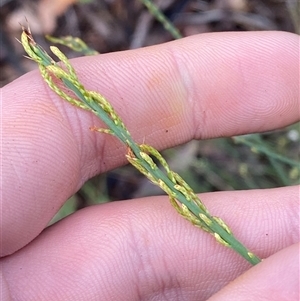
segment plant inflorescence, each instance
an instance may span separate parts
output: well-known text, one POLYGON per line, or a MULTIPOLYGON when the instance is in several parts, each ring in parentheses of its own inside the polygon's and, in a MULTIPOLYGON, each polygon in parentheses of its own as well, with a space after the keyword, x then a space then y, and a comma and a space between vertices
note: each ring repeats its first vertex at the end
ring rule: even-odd
POLYGON ((227 247, 231 248, 237 252, 252 264, 255 265, 261 261, 258 257, 251 252, 240 242, 235 237, 229 228, 222 219, 211 215, 199 198, 185 181, 176 173, 171 170, 165 160, 157 150, 150 145, 142 144, 137 144, 133 139, 129 131, 108 100, 103 96, 96 92, 86 90, 79 80, 74 69, 64 54, 56 47, 52 46, 51 50, 58 58, 63 63, 56 63, 34 40, 29 28, 23 28, 21 42, 29 57, 35 61, 38 65, 42 76, 45 81, 52 90, 63 99, 75 106, 88 111, 96 115, 106 124, 107 128, 91 128, 92 130, 113 135, 128 147, 125 155, 128 161, 152 182, 168 194, 171 203, 177 211, 194 225, 213 235, 218 242, 227 247), (72 91, 73 95, 66 93, 64 87, 72 91), (159 162, 160 167, 155 163, 153 159, 159 162))

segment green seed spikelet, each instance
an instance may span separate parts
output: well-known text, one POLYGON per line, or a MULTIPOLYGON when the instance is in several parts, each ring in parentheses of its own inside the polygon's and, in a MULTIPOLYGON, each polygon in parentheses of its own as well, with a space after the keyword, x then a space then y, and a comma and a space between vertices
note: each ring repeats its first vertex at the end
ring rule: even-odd
POLYGON ((113 135, 126 145, 127 149, 126 159, 153 183, 158 186, 169 195, 170 201, 176 210, 185 218, 198 227, 211 234, 219 243, 236 251, 253 265, 259 263, 260 259, 251 252, 242 244, 237 240, 223 220, 217 217, 212 216, 198 197, 184 180, 176 173, 172 171, 166 161, 156 149, 151 146, 144 144, 139 145, 133 139, 125 125, 108 100, 98 92, 86 90, 79 80, 74 69, 64 54, 56 47, 51 47, 51 51, 62 61, 57 64, 34 40, 29 29, 23 28, 21 39, 22 44, 29 57, 35 61, 39 66, 42 77, 51 89, 58 95, 72 105, 85 110, 89 111, 97 116, 106 124, 107 128, 99 129, 91 126, 91 130, 113 135), (69 95, 65 89, 71 90, 73 95, 69 95), (158 165, 154 162, 153 157, 158 161, 158 165))

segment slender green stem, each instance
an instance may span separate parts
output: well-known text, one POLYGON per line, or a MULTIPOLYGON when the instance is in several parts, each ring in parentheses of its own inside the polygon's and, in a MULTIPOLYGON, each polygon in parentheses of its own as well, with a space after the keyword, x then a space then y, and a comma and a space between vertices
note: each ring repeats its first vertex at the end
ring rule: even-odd
MULTIPOLYGON (((88 106, 92 109, 95 114, 106 124, 119 139, 131 149, 135 157, 140 161, 140 165, 150 174, 154 177, 154 183, 160 179, 165 183, 168 188, 165 192, 172 191, 178 201, 188 207, 191 212, 196 216, 202 214, 207 217, 209 229, 208 232, 216 233, 221 237, 216 237, 217 239, 222 240, 222 243, 229 247, 231 246, 234 249, 252 264, 256 264, 260 262, 260 259, 252 253, 245 247, 230 233, 229 233, 219 224, 214 219, 207 211, 202 209, 194 202, 189 201, 183 193, 174 188, 175 183, 171 181, 164 172, 157 168, 153 169, 149 163, 142 158, 140 147, 133 140, 126 128, 120 128, 114 123, 103 109, 92 102, 86 100, 84 97, 71 82, 65 79, 62 79, 68 88, 76 91, 76 95, 88 106)), ((204 227, 206 228, 205 222, 204 227)))
POLYGON ((92 112, 96 115, 109 127, 105 129, 92 129, 104 133, 112 134, 117 137, 127 146, 128 150, 126 157, 129 162, 148 178, 152 182, 157 185, 169 195, 171 203, 180 214, 195 225, 214 236, 217 241, 225 246, 232 248, 252 264, 254 265, 260 262, 260 259, 239 242, 232 233, 228 226, 218 217, 212 216, 198 197, 184 180, 177 174, 170 169, 167 163, 156 149, 148 145, 139 145, 135 143, 126 127, 111 105, 101 94, 91 91, 86 90, 83 85, 79 82, 75 71, 64 54, 55 47, 51 47, 52 52, 61 60, 64 65, 58 64, 38 45, 34 41, 29 29, 23 28, 21 39, 24 48, 30 57, 38 63, 42 76, 51 89, 61 97, 76 106, 92 112), (73 91, 75 98, 65 93, 53 79, 53 77, 60 79, 62 85, 73 91), (157 159, 161 166, 160 168, 153 162, 153 157, 157 159))
POLYGON ((241 143, 246 145, 250 147, 253 151, 264 154, 265 155, 269 157, 287 164, 291 166, 296 166, 294 167, 300 168, 300 164, 298 161, 288 158, 277 153, 273 150, 263 145, 261 141, 254 141, 244 136, 237 136, 233 138, 237 143, 241 143))
POLYGON ((152 15, 156 18, 173 37, 174 39, 178 39, 182 38, 182 36, 178 29, 172 24, 172 23, 152 1, 148 0, 140 0, 147 8, 152 15))

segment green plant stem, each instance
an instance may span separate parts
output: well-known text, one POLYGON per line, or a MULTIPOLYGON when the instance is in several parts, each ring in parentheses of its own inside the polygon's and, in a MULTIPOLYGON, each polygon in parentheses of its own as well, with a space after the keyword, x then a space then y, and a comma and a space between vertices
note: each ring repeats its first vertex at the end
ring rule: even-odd
POLYGON ((300 168, 300 163, 296 161, 286 157, 274 152, 273 150, 263 145, 261 141, 253 141, 248 138, 245 136, 237 136, 233 138, 235 142, 244 144, 248 146, 255 152, 261 153, 269 157, 295 167, 300 168))
POLYGON ((234 236, 223 229, 213 218, 207 211, 202 209, 195 203, 188 201, 184 195, 179 191, 174 188, 174 183, 159 169, 154 169, 150 166, 148 162, 144 161, 140 154, 141 152, 140 148, 133 140, 131 136, 127 130, 122 128, 121 129, 112 121, 104 110, 100 107, 96 105, 93 105, 93 102, 86 101, 84 97, 72 83, 69 80, 63 79, 62 80, 68 88, 75 92, 79 99, 83 101, 112 131, 119 139, 131 149, 135 156, 140 162, 142 166, 148 173, 153 175, 156 181, 152 181, 154 183, 160 179, 164 182, 171 191, 176 195, 176 199, 181 203, 188 207, 195 216, 199 216, 200 213, 205 215, 211 222, 209 225, 210 230, 212 230, 208 232, 217 233, 221 238, 225 242, 252 264, 256 264, 260 262, 260 259, 253 254, 237 240, 234 236))
POLYGON ((75 71, 65 56, 55 47, 51 47, 52 52, 63 62, 64 68, 53 60, 40 46, 35 43, 29 29, 23 28, 23 32, 21 38, 22 45, 30 57, 38 63, 42 76, 52 90, 62 98, 74 105, 81 108, 92 112, 96 115, 107 125, 108 129, 100 129, 92 128, 92 130, 114 135, 127 146, 128 150, 126 157, 129 162, 148 178, 152 182, 157 185, 169 195, 171 203, 179 213, 192 223, 207 232, 213 235, 218 242, 236 251, 253 265, 258 264, 261 260, 236 239, 227 225, 219 218, 211 215, 198 197, 183 179, 177 174, 170 169, 167 163, 156 149, 148 145, 135 143, 126 127, 111 105, 101 94, 91 91, 87 91, 79 81, 75 71), (75 98, 65 93, 59 84, 53 82, 53 77, 60 79, 62 84, 69 89, 75 94, 75 98), (152 157, 156 158, 162 167, 161 170, 154 162, 152 157))
POLYGON ((178 29, 172 24, 172 23, 162 12, 151 0, 140 0, 147 8, 152 15, 157 19, 172 36, 174 39, 178 39, 182 38, 182 36, 178 29))

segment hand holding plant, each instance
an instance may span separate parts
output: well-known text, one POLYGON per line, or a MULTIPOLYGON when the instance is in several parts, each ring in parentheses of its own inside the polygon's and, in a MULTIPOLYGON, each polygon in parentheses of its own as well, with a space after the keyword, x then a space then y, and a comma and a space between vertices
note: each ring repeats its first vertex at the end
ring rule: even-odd
MULTIPOLYGON (((48 294, 64 296, 71 294, 87 296, 85 289, 90 287, 89 298, 101 292, 104 301, 118 296, 128 300, 134 299, 135 290, 126 290, 134 281, 137 270, 141 272, 138 282, 139 291, 143 286, 155 293, 170 287, 169 294, 179 295, 173 281, 177 281, 182 295, 190 300, 205 299, 215 291, 217 282, 220 288, 223 278, 227 282, 246 269, 246 265, 232 254, 170 212, 168 204, 152 199, 121 204, 110 204, 78 213, 42 233, 39 238, 19 252, 3 259, 4 272, 10 284, 14 279, 14 297, 26 279, 20 275, 39 266, 38 271, 28 273, 39 280, 43 272, 54 281, 47 289, 48 294), (58 263, 69 274, 72 266, 75 289, 59 289, 61 272, 58 263), (153 279, 154 274, 163 277, 163 286, 153 279), (22 269, 17 278, 13 277, 14 269, 20 267, 22 261, 22 269), (123 269, 124 262, 132 262, 132 269, 123 269), (47 271, 48 267, 54 272, 53 279, 47 271), (188 285, 183 283, 186 277, 190 278, 188 285), (230 265, 230 257, 236 262, 230 265), (191 286, 196 290, 188 291, 191 286), (78 282, 75 277, 82 277, 78 282), (132 294, 125 296, 118 293, 132 294)), ((182 40, 175 43, 130 53, 83 59, 84 67, 79 61, 72 63, 88 89, 101 91, 110 99, 114 99, 115 107, 122 111, 128 106, 128 114, 123 114, 128 128, 137 136, 136 127, 157 117, 159 136, 146 141, 156 146, 165 147, 193 138, 231 135, 272 129, 294 122, 298 119, 296 95, 297 91, 285 90, 283 83, 280 99, 277 92, 279 76, 273 91, 270 87, 265 102, 261 102, 262 97, 266 97, 257 86, 259 81, 250 74, 243 88, 237 80, 228 82, 233 73, 221 78, 215 74, 203 74, 204 64, 219 72, 224 58, 234 67, 239 60, 233 55, 220 51, 226 43, 232 46, 236 36, 223 34, 219 41, 216 35, 182 40), (146 83, 151 84, 157 75, 161 74, 161 94, 153 94, 153 89, 145 90, 146 83), (139 83, 127 80, 136 76, 137 68, 142 62, 148 66, 147 71, 137 77, 139 83), (104 75, 119 79, 118 89, 112 92, 109 81, 104 75), (209 49, 199 46, 203 44, 219 50, 220 61, 210 55, 209 49), (281 103, 284 118, 278 119, 277 103, 281 103), (171 58, 176 58, 177 68, 173 70, 171 58), (203 75, 201 84, 190 84, 203 75), (168 120, 159 118, 159 112, 171 118, 168 120), (232 93, 224 94, 225 85, 228 91, 235 91, 236 99, 232 93), (162 122, 168 122, 169 134, 163 132, 167 125, 162 122), (177 53, 171 52, 172 45, 176 45, 177 53), (215 94, 213 105, 210 96, 213 90, 215 94), (117 105, 118 96, 124 99, 117 105), (115 69, 106 69, 110 63, 115 69), (152 104, 146 100, 155 97, 152 104), (157 64, 158 57, 161 63, 157 64)), ((125 148, 118 148, 116 138, 88 131, 83 135, 82 129, 99 123, 88 114, 65 105, 56 97, 51 104, 49 91, 43 93, 42 82, 38 77, 33 76, 30 84, 20 90, 23 108, 15 105, 16 91, 12 85, 5 88, 6 96, 11 93, 8 108, 15 121, 10 123, 5 119, 10 131, 10 144, 23 142, 22 161, 18 161, 11 147, 10 158, 4 167, 22 162, 22 168, 31 163, 41 168, 29 168, 29 176, 34 173, 38 183, 33 189, 26 178, 18 190, 10 190, 10 199, 23 208, 22 214, 8 236, 4 233, 5 248, 2 253, 12 253, 30 241, 30 237, 35 237, 66 197, 76 190, 86 178, 99 171, 110 168, 120 162, 125 148), (31 215, 35 227, 28 225, 23 235, 16 239, 17 233, 13 230, 25 224, 27 219, 21 224, 22 218, 31 215), (92 151, 94 145, 103 145, 106 140, 106 145, 99 163, 99 146, 92 151), (40 116, 39 122, 27 117, 19 130, 20 120, 28 116, 40 116), (43 183, 48 183, 46 192, 38 192, 43 183), (34 150, 38 160, 30 160, 32 153, 27 150, 34 150), (59 162, 54 169, 48 159, 59 162), (30 206, 32 201, 42 202, 40 206, 30 206), (25 143, 29 130, 34 136, 25 143), (27 202, 15 194, 21 191, 27 202), (38 144, 40 137, 45 137, 43 145, 38 144), (44 150, 38 153, 38 146, 44 150), (14 140, 14 135, 22 138, 14 140), (8 244, 10 237, 15 238, 8 244)), ((204 197, 208 207, 228 221, 237 237, 243 235, 245 243, 265 257, 291 244, 281 238, 295 232, 295 225, 289 216, 287 206, 280 202, 289 199, 290 206, 297 206, 297 192, 294 188, 264 191, 211 194, 204 197), (278 213, 282 217, 290 221, 285 228, 276 223, 278 213), (273 221, 271 229, 262 223, 262 215, 273 221), (266 229, 273 242, 263 240, 266 229)), ((284 38, 293 46, 293 37, 270 34, 259 34, 250 42, 251 35, 241 35, 235 49, 236 54, 242 54, 239 44, 242 36, 248 48, 244 53, 252 53, 245 65, 264 64, 264 73, 254 73, 268 79, 267 74, 274 74, 270 54, 265 55, 270 61, 261 60, 261 56, 269 48, 257 50, 254 43, 267 38, 280 49, 284 38)), ((266 260, 249 277, 234 284, 242 286, 244 281, 263 280, 263 274, 274 266, 266 260)), ((291 89, 297 85, 293 81, 297 70, 289 62, 283 62, 281 67, 289 76, 291 89)), ((290 52, 284 59, 296 60, 295 52, 290 52)), ((142 135, 147 137, 153 130, 148 122, 148 128, 142 135)), ((283 255, 295 254, 295 249, 289 247, 283 255)), ((150 291, 142 291, 142 296, 149 295, 150 291)), ((8 214, 3 221, 10 221, 8 214)), ((276 255, 279 263, 281 253, 276 255)))

